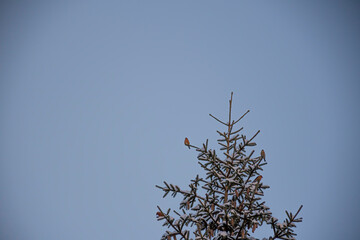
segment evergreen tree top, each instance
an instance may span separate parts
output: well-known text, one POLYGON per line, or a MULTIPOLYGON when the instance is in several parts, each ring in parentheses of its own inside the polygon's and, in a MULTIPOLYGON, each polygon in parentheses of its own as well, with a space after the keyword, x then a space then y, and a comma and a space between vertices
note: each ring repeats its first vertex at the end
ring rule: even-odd
POLYGON ((164 191, 164 198, 170 193, 174 198, 178 193, 184 197, 179 207, 180 211, 173 210, 174 217, 170 215, 171 209, 164 211, 158 205, 157 220, 163 221, 163 225, 171 229, 166 231, 160 240, 175 240, 179 239, 190 240, 223 240, 256 239, 250 235, 264 224, 269 224, 273 230, 273 235, 262 240, 282 239, 291 240, 297 236, 292 229, 296 227, 295 223, 303 221, 298 216, 302 205, 294 215, 285 210, 287 217, 284 222, 280 223, 277 218, 273 217, 269 207, 261 200, 265 190, 270 187, 264 184, 260 172, 263 171, 262 167, 267 164, 265 157, 265 151, 261 150, 260 155, 256 156, 254 150, 248 151, 251 147, 256 146, 254 139, 261 131, 257 131, 249 140, 242 132, 243 128, 235 128, 236 124, 249 113, 249 110, 236 120, 232 120, 232 92, 229 102, 229 120, 225 122, 210 114, 211 117, 226 127, 226 132, 216 131, 221 136, 217 141, 224 156, 219 156, 216 151, 208 147, 208 140, 200 147, 192 145, 187 137, 183 143, 190 149, 195 149, 198 153, 197 159, 199 164, 206 172, 206 177, 202 178, 197 175, 191 182, 188 190, 181 189, 176 185, 170 184, 164 181, 164 186, 155 186, 164 191), (199 192, 205 192, 202 196, 199 192))

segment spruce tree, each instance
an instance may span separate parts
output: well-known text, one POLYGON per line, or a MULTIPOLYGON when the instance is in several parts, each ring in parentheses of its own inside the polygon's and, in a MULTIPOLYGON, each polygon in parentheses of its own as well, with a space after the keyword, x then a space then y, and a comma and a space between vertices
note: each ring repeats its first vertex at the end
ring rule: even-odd
POLYGON ((303 221, 298 216, 302 206, 293 214, 286 211, 287 218, 281 223, 272 215, 262 198, 264 192, 269 186, 264 184, 260 173, 266 164, 265 151, 261 150, 257 156, 251 147, 256 146, 254 139, 261 131, 257 131, 249 140, 242 132, 243 128, 235 128, 235 126, 249 111, 236 120, 232 120, 232 92, 229 104, 229 115, 227 123, 210 114, 211 117, 226 127, 226 132, 217 131, 221 138, 217 140, 224 157, 219 156, 215 150, 209 148, 208 140, 200 147, 192 145, 186 137, 184 143, 187 147, 195 149, 199 153, 197 157, 199 165, 206 171, 206 177, 202 178, 197 175, 191 182, 188 190, 181 189, 176 185, 170 184, 164 181, 164 186, 155 186, 164 191, 164 198, 170 193, 174 197, 179 193, 184 198, 179 207, 180 211, 162 210, 158 205, 157 219, 170 229, 165 232, 160 240, 175 240, 179 239, 192 240, 223 240, 256 239, 250 235, 264 224, 269 224, 273 230, 273 235, 262 240, 282 239, 293 240, 296 235, 293 230, 296 223, 303 221))

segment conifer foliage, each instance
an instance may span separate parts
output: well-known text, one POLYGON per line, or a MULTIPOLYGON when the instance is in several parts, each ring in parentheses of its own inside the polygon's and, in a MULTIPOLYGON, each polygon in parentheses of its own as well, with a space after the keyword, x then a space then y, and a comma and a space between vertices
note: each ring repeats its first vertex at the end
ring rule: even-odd
POLYGON ((231 114, 233 93, 229 102, 229 117, 227 122, 222 121, 210 114, 211 117, 226 127, 226 132, 216 131, 220 136, 218 143, 223 156, 219 156, 215 150, 209 148, 208 141, 200 147, 192 145, 186 137, 184 143, 187 147, 195 149, 198 153, 198 162, 206 173, 206 177, 202 178, 197 175, 191 182, 188 190, 184 190, 175 185, 164 182, 164 186, 155 186, 164 191, 164 197, 170 193, 174 198, 179 193, 183 198, 178 211, 169 209, 164 211, 158 205, 157 220, 163 221, 163 226, 169 227, 160 240, 225 240, 256 239, 250 235, 264 224, 269 224, 273 230, 273 235, 262 240, 285 239, 289 240, 294 239, 296 235, 292 229, 296 227, 295 223, 303 221, 298 216, 302 206, 293 214, 286 211, 287 218, 281 223, 271 213, 262 198, 265 189, 270 187, 262 182, 261 168, 266 164, 265 151, 261 150, 260 155, 256 156, 255 151, 250 148, 256 145, 254 139, 261 131, 257 131, 249 140, 242 132, 243 128, 235 128, 235 126, 249 111, 244 114, 238 119, 234 121, 231 114))

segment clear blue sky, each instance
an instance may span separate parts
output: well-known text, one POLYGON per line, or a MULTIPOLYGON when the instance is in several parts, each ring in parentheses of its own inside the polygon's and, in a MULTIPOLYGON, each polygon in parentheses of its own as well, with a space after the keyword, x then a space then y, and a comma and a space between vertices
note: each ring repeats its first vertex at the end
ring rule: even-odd
MULTIPOLYGON (((162 193, 153 186, 165 180, 186 187, 194 176, 202 170, 197 164, 195 151, 188 150, 182 143, 186 136, 198 146, 208 138, 213 147, 216 143, 216 130, 222 127, 207 115, 211 113, 221 118, 226 117, 230 92, 234 92, 234 117, 239 116, 250 108, 250 114, 241 122, 248 136, 261 129, 256 141, 260 149, 265 148, 269 164, 265 168, 263 181, 272 187, 265 193, 265 200, 277 218, 284 219, 284 209, 294 211, 303 203, 303 222, 297 227, 298 239, 356 239, 360 233, 359 149, 360 33, 360 4, 353 1, 73 1, 2 1, 0 8, 0 239, 17 240, 68 240, 159 239, 165 230, 155 218, 156 206, 176 208, 181 199, 162 199, 162 193)), ((265 228, 257 237, 267 237, 270 232, 265 228)))

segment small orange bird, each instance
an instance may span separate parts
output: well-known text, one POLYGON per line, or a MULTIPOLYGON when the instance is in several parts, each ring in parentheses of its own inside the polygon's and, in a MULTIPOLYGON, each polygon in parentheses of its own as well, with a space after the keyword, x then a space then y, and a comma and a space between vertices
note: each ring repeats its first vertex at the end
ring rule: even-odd
POLYGON ((186 137, 184 141, 184 144, 189 147, 190 150, 190 143, 187 137, 186 137))
POLYGON ((165 215, 161 212, 158 212, 156 213, 157 217, 161 217, 165 215))
POLYGON ((261 158, 265 160, 265 151, 263 150, 261 150, 261 158))
POLYGON ((260 182, 263 177, 261 176, 263 175, 259 175, 259 176, 255 178, 254 182, 257 182, 255 181, 260 182))

